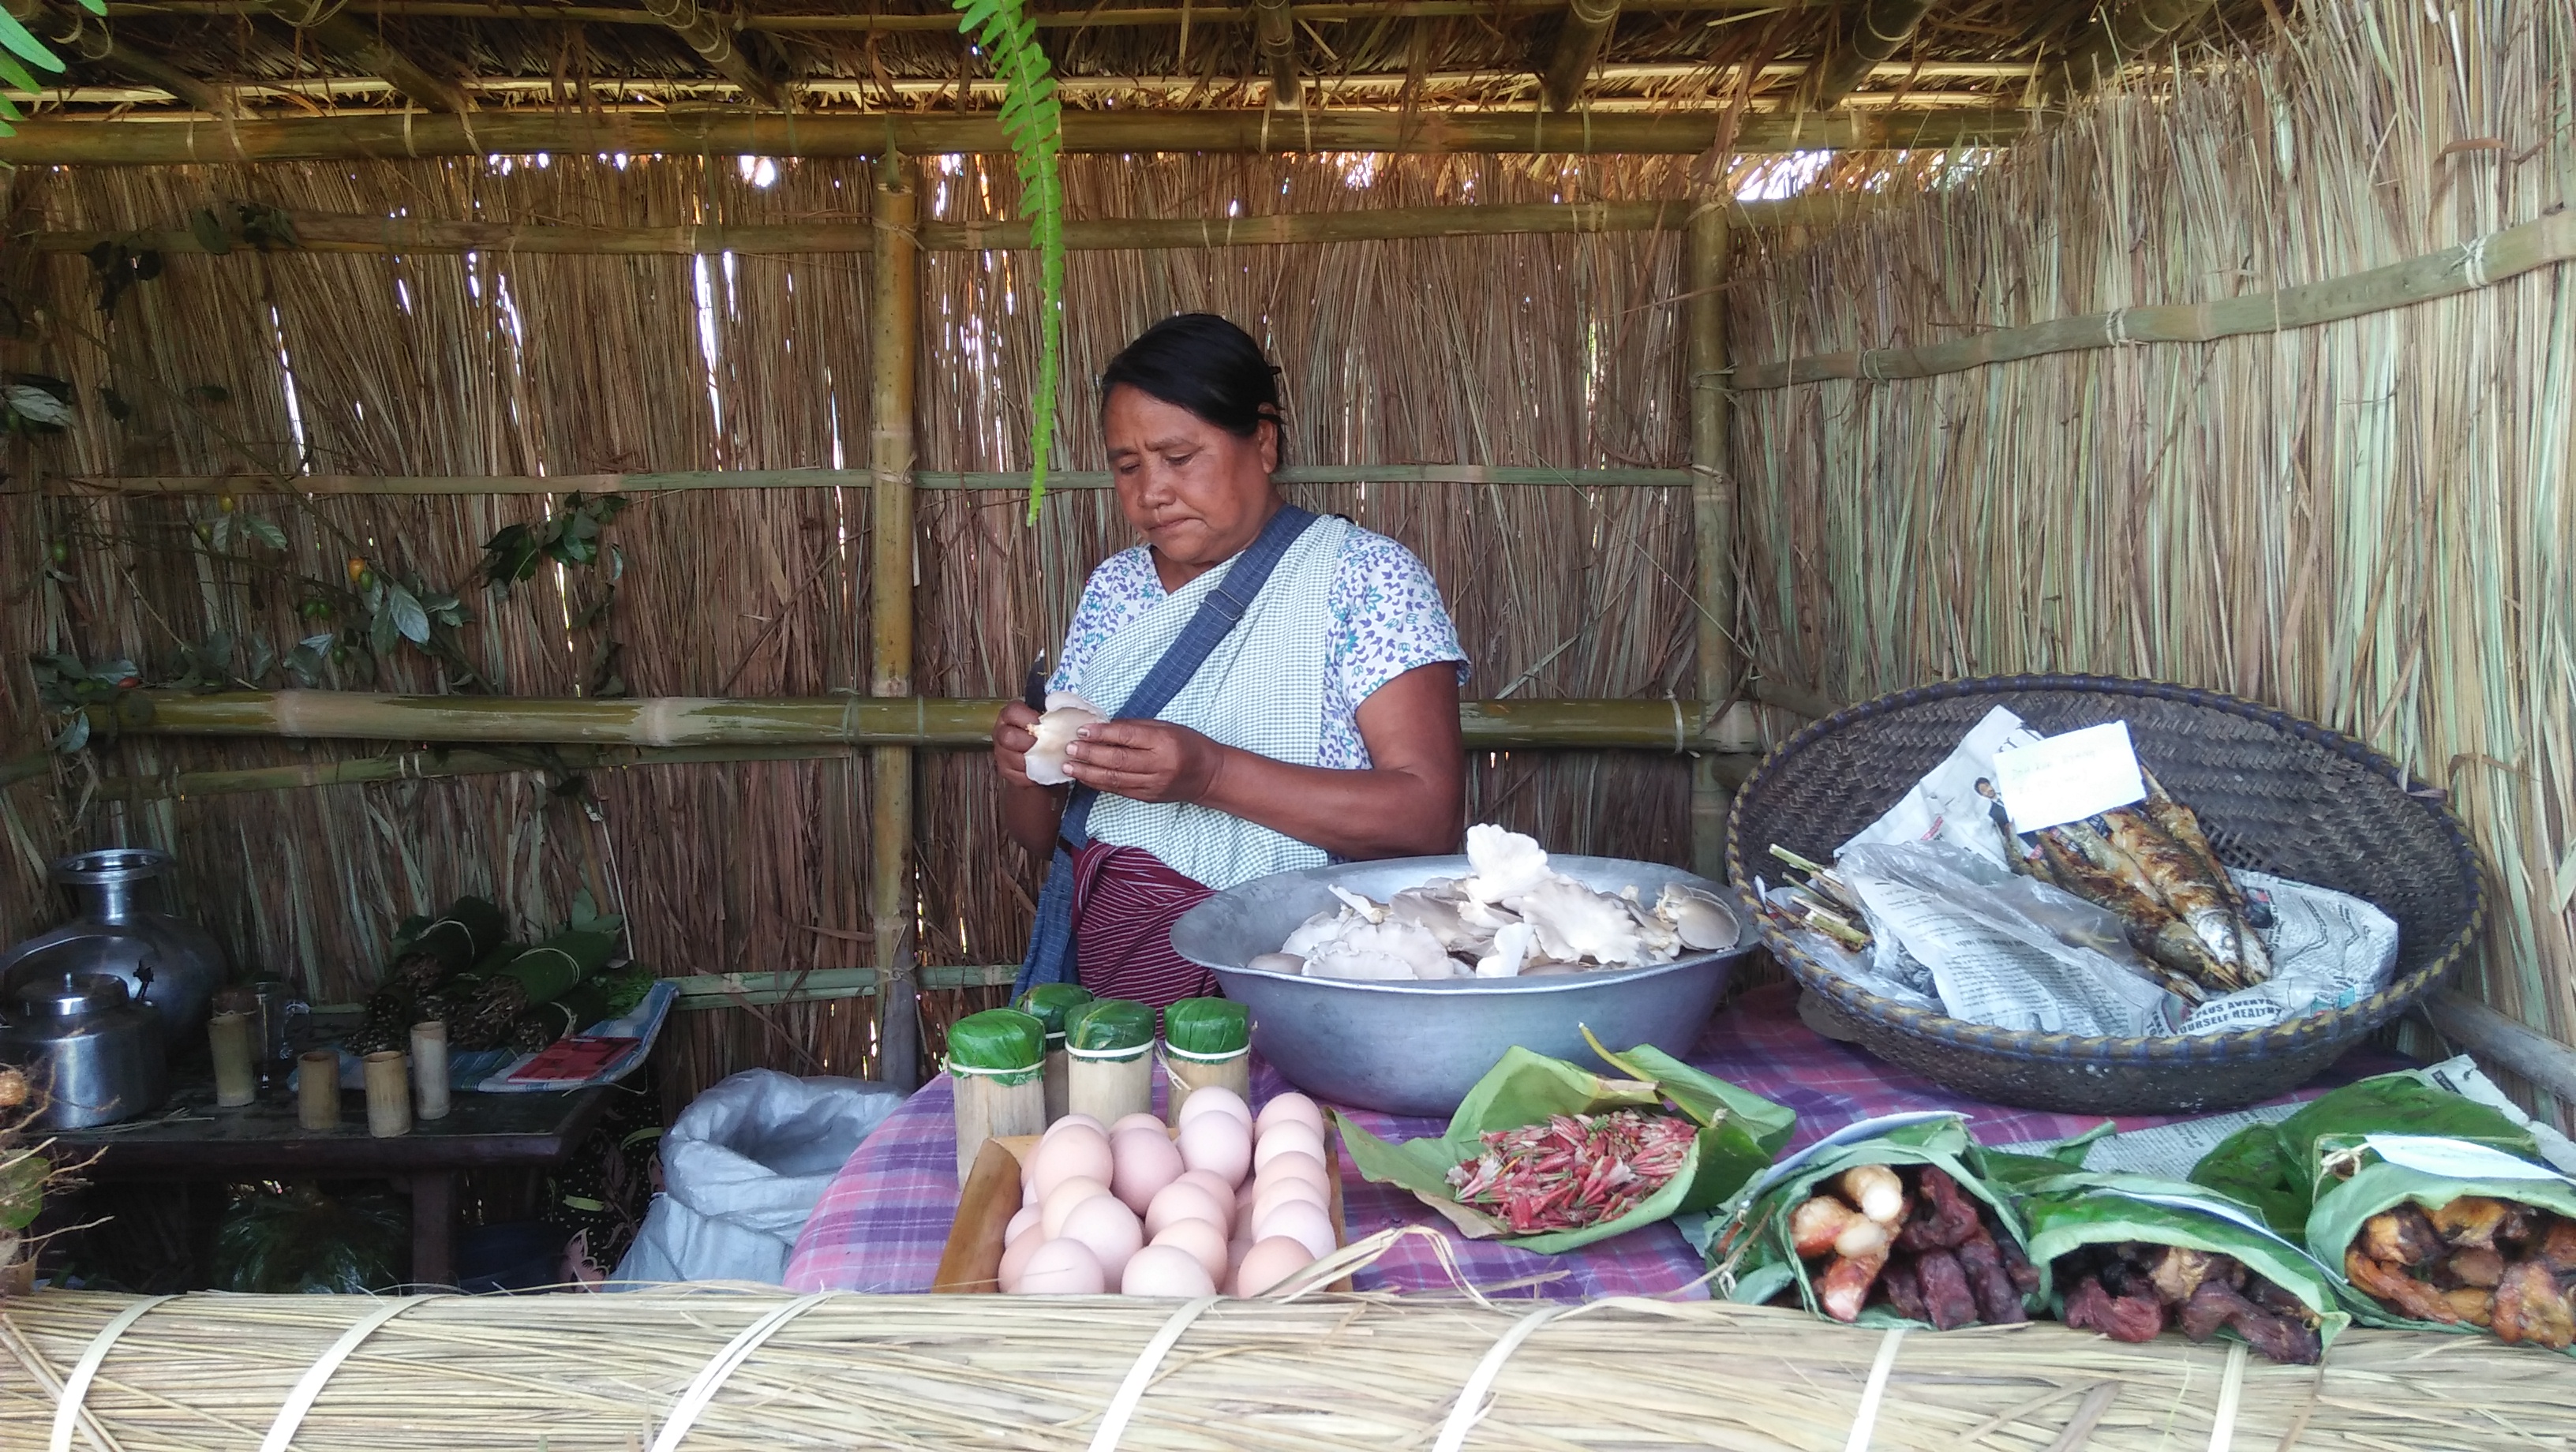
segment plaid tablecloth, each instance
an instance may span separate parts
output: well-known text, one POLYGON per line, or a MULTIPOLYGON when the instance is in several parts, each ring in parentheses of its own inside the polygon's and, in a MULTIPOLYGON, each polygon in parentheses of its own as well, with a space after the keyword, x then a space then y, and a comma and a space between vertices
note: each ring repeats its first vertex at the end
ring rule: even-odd
MULTIPOLYGON (((944 1075, 929 1082, 864 1141, 824 1195, 805 1227, 786 1273, 787 1287, 802 1292, 834 1289, 870 1292, 927 1291, 959 1201, 950 1082, 944 1075)), ((1858 1119, 1905 1110, 1953 1109, 1966 1113, 1983 1143, 1996 1144, 2065 1137, 2095 1126, 2096 1118, 2008 1108, 1958 1098, 1930 1082, 1813 1032, 1797 1017, 1795 986, 1777 983, 1751 991, 1711 1023, 1689 1059, 1699 1068, 1794 1108, 1799 1117, 1793 1149, 1858 1119)), ((1407 1192, 1366 1182, 1343 1163, 1347 1231, 1353 1240, 1399 1224, 1436 1227, 1469 1283, 1513 1295, 1570 1299, 1673 1292, 1694 1283, 1705 1268, 1668 1223, 1650 1226, 1570 1254, 1550 1256, 1463 1238, 1407 1192)), ((1454 1283, 1427 1241, 1408 1237, 1354 1279, 1359 1290, 1451 1289, 1454 1283)), ((1439 1134, 1445 1122, 1355 1110, 1351 1118, 1389 1141, 1439 1134)), ((2348 1056, 2297 1099, 2361 1076, 2401 1066, 2399 1059, 2365 1050, 2348 1056)), ((1256 1103, 1291 1086, 1257 1059, 1253 1078, 1256 1103)), ((2127 1117, 2116 1121, 2124 1131, 2171 1122, 2170 1117, 2127 1117)))

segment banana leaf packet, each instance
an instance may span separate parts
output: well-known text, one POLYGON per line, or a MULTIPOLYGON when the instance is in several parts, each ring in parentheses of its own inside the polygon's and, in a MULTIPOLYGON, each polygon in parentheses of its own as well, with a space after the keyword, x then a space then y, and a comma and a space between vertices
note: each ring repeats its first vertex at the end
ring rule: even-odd
POLYGON ((1142 1055, 1152 1045, 1155 1035, 1155 1010, 1140 1002, 1116 999, 1098 999, 1070 1008, 1064 1017, 1066 1050, 1078 1058, 1119 1061, 1142 1055))
POLYGON ((1062 1048, 1065 1040, 1067 1017, 1075 1010, 1094 1001, 1094 995, 1078 985, 1069 983, 1040 983, 1032 986, 1016 1000, 1012 1007, 1039 1019, 1044 1028, 1047 1049, 1051 1051, 1062 1048))
POLYGON ((1544 1253, 1562 1253, 1691 1211, 1715 1207, 1770 1164, 1795 1127, 1794 1111, 1693 1068, 1648 1045, 1612 1053, 1595 1045, 1596 1053, 1629 1078, 1612 1078, 1515 1046, 1467 1093, 1442 1136, 1388 1143, 1336 1112, 1344 1150, 1367 1179, 1408 1189, 1471 1237, 1544 1253), (1621 1215, 1582 1228, 1513 1236, 1505 1222, 1458 1202, 1447 1178, 1449 1170, 1482 1154, 1482 1135, 1543 1122, 1558 1114, 1594 1114, 1623 1108, 1675 1112, 1700 1126, 1676 1174, 1654 1193, 1621 1215))
MULTIPOLYGON (((2313 1315, 2321 1346, 2327 1346, 2353 1322, 2336 1281, 2302 1248, 2271 1231, 2257 1212, 2201 1185, 2124 1172, 2093 1172, 2080 1169, 2082 1152, 2098 1134, 2069 1142, 2070 1159, 2028 1157, 1989 1151, 1986 1160, 1995 1181, 2011 1193, 2026 1225, 2028 1250, 2036 1266, 2051 1267, 2062 1256, 2087 1245, 2132 1243, 2175 1247, 2229 1256, 2292 1295, 2313 1315)), ((2065 1292, 2050 1276, 2049 1312, 2063 1321, 2065 1292)), ((2232 1327, 2220 1333, 2232 1340, 2243 1340, 2232 1327)))
POLYGON ((1167 1052, 1192 1060, 1213 1062, 1250 1051, 1250 1022, 1247 1006, 1224 998, 1201 997, 1178 1000, 1164 1011, 1164 1039, 1167 1052))
POLYGON ((1014 1009, 996 1008, 969 1015, 952 1023, 946 1039, 947 1065, 951 1072, 991 1078, 1002 1084, 1014 1086, 1036 1082, 1043 1070, 1045 1028, 1038 1018, 1014 1009))
POLYGON ((2249 1184, 2269 1196, 2262 1212, 2286 1236, 2285 1219, 2363 1325, 2476 1335, 2475 1324, 2410 1316, 2351 1283, 2345 1256, 2372 1217, 2410 1203, 2429 1213, 2472 1195, 2521 1204, 2576 1219, 2576 1182, 2540 1160, 2536 1143, 2526 1129, 2492 1108, 2436 1087, 2409 1070, 2364 1080, 2321 1097, 2275 1125, 2244 1130, 2213 1148, 2192 1171, 2193 1182, 2214 1187, 2249 1184))
MULTIPOLYGON (((1714 1289, 1731 1302, 1767 1304, 1794 1285, 1801 1303, 1813 1314, 1824 1315, 1811 1274, 1794 1249, 1789 1223, 1791 1212, 1847 1170, 1867 1165, 1938 1167, 1950 1176, 1963 1192, 1992 1211, 2002 1233, 2027 1249, 2030 1235, 2003 1184, 1991 1173, 1986 1152, 1972 1140, 1961 1115, 1926 1112, 1886 1116, 1849 1125, 1774 1167, 1739 1193, 1726 1215, 1712 1219, 1695 1238, 1717 1273, 1714 1289)), ((1881 1301, 1866 1304, 1852 1325, 1931 1329, 1928 1321, 1905 1317, 1881 1301)), ((2021 1298, 2026 1311, 2036 1314, 2049 1304, 2052 1293, 2047 1260, 2031 1255, 2039 1286, 2021 1298)))

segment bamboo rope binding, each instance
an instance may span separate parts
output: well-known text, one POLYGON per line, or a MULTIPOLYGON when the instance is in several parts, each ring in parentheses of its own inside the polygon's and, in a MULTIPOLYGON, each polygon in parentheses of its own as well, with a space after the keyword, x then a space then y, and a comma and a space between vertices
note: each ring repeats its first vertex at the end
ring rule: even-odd
POLYGON ((1858 350, 1745 366, 1734 375, 1736 391, 1757 391, 1831 379, 1889 380, 1932 376, 2045 355, 2156 342, 2199 342, 2340 321, 2477 291, 2531 271, 2576 260, 2576 212, 2560 212, 2431 253, 2350 276, 2207 303, 2127 308, 2054 320, 1911 348, 1858 350))

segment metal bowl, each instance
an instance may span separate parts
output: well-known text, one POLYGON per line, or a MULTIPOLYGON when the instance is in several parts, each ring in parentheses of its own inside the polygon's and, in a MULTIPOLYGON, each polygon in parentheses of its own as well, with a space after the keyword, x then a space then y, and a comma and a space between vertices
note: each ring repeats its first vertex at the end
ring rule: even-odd
POLYGON ((1330 1102, 1416 1116, 1446 1116, 1511 1045, 1605 1071, 1583 1040, 1584 1027, 1614 1050, 1645 1042, 1678 1056, 1691 1047, 1724 991, 1734 964, 1758 942, 1723 888, 1668 865, 1615 859, 1550 855, 1549 866, 1588 886, 1613 892, 1632 885, 1650 902, 1670 882, 1723 906, 1740 925, 1734 947, 1647 968, 1527 979, 1463 979, 1399 982, 1317 979, 1246 968, 1251 958, 1275 950, 1302 921, 1337 904, 1333 884, 1381 901, 1433 877, 1466 877, 1472 870, 1463 856, 1381 860, 1275 874, 1220 892, 1185 913, 1173 927, 1172 943, 1179 955, 1214 971, 1227 997, 1247 1005, 1258 1052, 1292 1082, 1330 1102))

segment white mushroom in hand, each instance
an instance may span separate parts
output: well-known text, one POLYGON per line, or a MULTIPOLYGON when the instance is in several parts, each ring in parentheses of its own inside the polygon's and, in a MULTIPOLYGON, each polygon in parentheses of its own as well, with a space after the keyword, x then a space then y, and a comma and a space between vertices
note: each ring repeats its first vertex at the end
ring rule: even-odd
POLYGON ((1066 751, 1081 728, 1106 721, 1106 716, 1083 696, 1072 692, 1051 692, 1047 698, 1047 709, 1033 728, 1037 742, 1025 754, 1025 772, 1031 782, 1043 785, 1063 784, 1072 780, 1065 770, 1066 751))

